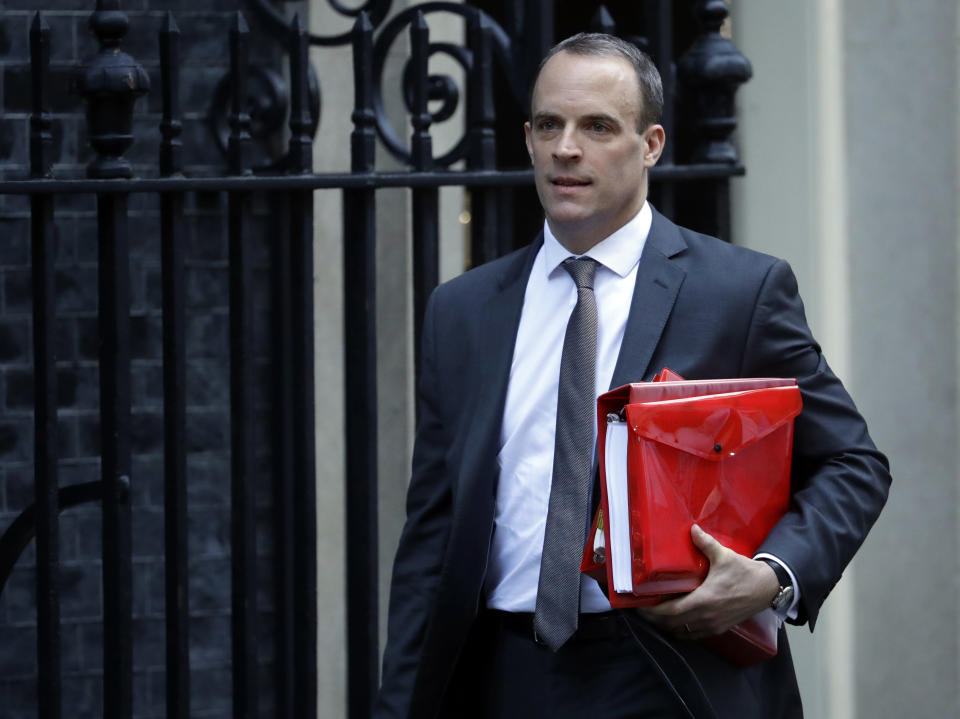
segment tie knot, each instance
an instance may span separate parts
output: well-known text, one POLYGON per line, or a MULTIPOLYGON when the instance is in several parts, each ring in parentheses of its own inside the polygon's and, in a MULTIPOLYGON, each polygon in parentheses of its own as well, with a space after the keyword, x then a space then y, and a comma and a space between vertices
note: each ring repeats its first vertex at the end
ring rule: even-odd
POLYGON ((594 259, 587 257, 571 257, 563 261, 562 265, 566 271, 570 274, 578 288, 593 289, 594 279, 597 263, 594 259))

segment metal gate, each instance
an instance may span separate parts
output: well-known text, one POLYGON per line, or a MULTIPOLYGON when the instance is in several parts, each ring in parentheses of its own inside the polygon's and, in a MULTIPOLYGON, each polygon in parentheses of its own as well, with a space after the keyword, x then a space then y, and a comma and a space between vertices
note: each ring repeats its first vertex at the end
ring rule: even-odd
MULTIPOLYGON (((313 344, 314 190, 335 189, 343 193, 344 296, 346 427, 348 705, 351 718, 369 717, 377 682, 377 403, 375 217, 378 189, 409 188, 413 225, 413 289, 416 338, 427 298, 438 281, 438 190, 447 185, 468 190, 472 214, 470 264, 479 264, 526 242, 505 188, 532 188, 530 169, 498 169, 497 126, 503 116, 522 116, 537 63, 564 22, 549 0, 505 4, 426 2, 390 15, 391 2, 370 0, 355 10, 330 2, 339 13, 357 18, 352 31, 335 36, 311 36, 297 17, 290 22, 267 0, 247 0, 252 19, 282 44, 289 59, 289 116, 287 149, 269 166, 253 168, 248 83, 250 30, 240 12, 233 17, 229 31, 230 74, 221 91, 230 113, 210 126, 224 135, 226 172, 215 176, 184 176, 181 138, 180 31, 169 13, 159 29, 159 87, 153 87, 141 64, 121 50, 129 23, 117 0, 98 0, 89 24, 101 48, 91 63, 76 70, 76 86, 87 104, 86 136, 93 151, 85 178, 54 176, 51 158, 50 26, 38 11, 29 30, 30 77, 29 166, 0 180, 0 196, 28 196, 32 319, 33 504, 25 506, 0 536, 0 593, 31 539, 36 541, 37 717, 61 717, 61 616, 59 536, 61 514, 83 503, 98 503, 102 512, 103 715, 132 718, 134 646, 131 493, 136 487, 131 417, 130 248, 130 205, 143 195, 158 199, 162 313, 163 524, 166 668, 164 690, 167 717, 191 716, 188 572, 186 327, 184 252, 184 206, 193 196, 225 195, 229 270, 230 608, 233 717, 257 717, 258 709, 257 523, 258 482, 270 480, 274 604, 274 716, 315 716, 317 603, 313 344), (63 487, 58 476, 59 453, 56 283, 57 201, 80 196, 95 197, 97 250, 100 478, 63 487), (349 44, 353 47, 354 99, 350 173, 313 173, 312 143, 320 109, 307 55, 309 46, 349 44), (288 218, 270 243, 272 304, 269 377, 258 363, 256 259, 250 236, 252 202, 264 196, 288 218), (149 90, 163 105, 156 176, 135 178, 125 154, 134 139, 134 103, 149 90), (413 130, 408 143, 388 122, 380 85, 390 46, 401 33, 408 33, 411 52, 403 91, 413 130), (453 58, 465 69, 466 129, 453 150, 438 158, 432 148, 431 125, 448 117, 460 94, 450 79, 430 74, 427 60, 438 52, 453 58), (431 43, 429 21, 434 13, 453 13, 464 20, 464 44, 431 43), (255 395, 265 387, 272 397, 269 469, 263 472, 255 395), (376 171, 377 139, 407 170, 376 171)), ((634 30, 623 33, 650 53, 665 79, 665 128, 672 141, 652 174, 652 200, 666 214, 690 226, 730 239, 728 179, 744 171, 728 138, 734 128, 733 95, 750 74, 750 65, 720 31, 728 12, 723 0, 682 3, 654 0, 613 7, 634 30), (674 36, 697 20, 690 47, 675 61, 674 36)), ((599 5, 586 28, 617 33, 609 11, 599 5)))

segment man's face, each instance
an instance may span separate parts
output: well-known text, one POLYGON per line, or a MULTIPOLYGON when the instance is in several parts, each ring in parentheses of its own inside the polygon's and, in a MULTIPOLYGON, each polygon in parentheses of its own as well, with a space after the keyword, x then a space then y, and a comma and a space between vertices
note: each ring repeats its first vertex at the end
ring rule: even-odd
POLYGON ((605 56, 579 55, 561 52, 549 59, 539 76, 533 94, 530 122, 525 124, 526 143, 534 167, 536 187, 550 227, 557 239, 571 251, 582 253, 624 225, 638 212, 646 198, 646 170, 657 162, 663 145, 663 129, 658 125, 652 125, 641 133, 637 128, 641 100, 635 71, 625 59, 605 56))

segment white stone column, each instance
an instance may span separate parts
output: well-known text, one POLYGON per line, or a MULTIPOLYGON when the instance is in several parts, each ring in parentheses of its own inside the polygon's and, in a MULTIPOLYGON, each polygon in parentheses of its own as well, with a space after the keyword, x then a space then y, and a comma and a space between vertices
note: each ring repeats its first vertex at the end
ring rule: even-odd
POLYGON ((863 549, 827 601, 814 637, 794 629, 790 631, 807 716, 845 719, 849 717, 956 716, 960 713, 958 654, 960 607, 958 603, 958 398, 958 186, 960 139, 958 128, 958 8, 952 0, 904 4, 893 0, 815 0, 805 3, 734 1, 734 40, 754 65, 755 77, 739 93, 739 147, 749 175, 734 182, 733 233, 737 242, 787 258, 796 270, 812 328, 869 423, 873 439, 890 458, 895 481, 890 501, 863 549))
MULTIPOLYGON (((343 258, 342 191, 325 189, 314 194, 315 219, 317 442, 317 507, 319 582, 318 673, 318 717, 346 716, 346 670, 345 521, 344 405, 343 258)), ((412 221, 409 190, 394 189, 377 191, 377 288, 379 547, 381 653, 384 644, 390 571, 403 520, 414 429, 414 397, 412 276, 412 221)), ((348 46, 312 48, 311 59, 320 81, 323 103, 320 127, 314 145, 315 172, 348 172, 353 94, 352 48, 348 46)), ((441 280, 460 273, 463 266, 463 229, 458 219, 463 203, 463 188, 444 188, 440 193, 441 280)), ((397 134, 408 143, 411 130, 408 114, 399 102, 401 74, 409 54, 408 32, 402 31, 390 49, 383 76, 384 103, 397 134)), ((463 105, 465 90, 459 65, 438 56, 430 62, 430 72, 454 75, 461 92, 461 107, 451 119, 431 129, 436 156, 447 151, 463 131, 463 105)), ((353 21, 335 12, 326 0, 311 0, 308 23, 314 34, 328 35, 349 30, 353 21)), ((427 16, 432 42, 464 43, 464 23, 446 13, 427 16)), ((377 170, 406 169, 377 143, 377 170)), ((418 3, 410 0, 392 3, 392 15, 418 3)))
POLYGON ((934 0, 905 4, 889 0, 848 0, 843 7, 845 33, 850 267, 851 359, 859 367, 853 388, 877 441, 890 455, 895 484, 890 501, 857 565, 856 604, 857 708, 861 716, 960 716, 957 633, 959 564, 955 541, 958 526, 957 269, 958 247, 957 78, 959 68, 956 0, 934 0))
MULTIPOLYGON (((343 258, 342 193, 335 189, 314 192, 315 347, 318 599, 318 717, 346 717, 346 663, 345 544, 344 427, 343 258)), ((322 98, 321 121, 314 143, 314 172, 348 171, 353 93, 352 71, 344 73, 343 68, 352 68, 352 50, 348 46, 311 48, 310 59, 319 79, 322 98)), ((316 0, 309 8, 309 29, 316 34, 330 34, 332 29, 348 30, 351 24, 332 11, 327 2, 316 0)))

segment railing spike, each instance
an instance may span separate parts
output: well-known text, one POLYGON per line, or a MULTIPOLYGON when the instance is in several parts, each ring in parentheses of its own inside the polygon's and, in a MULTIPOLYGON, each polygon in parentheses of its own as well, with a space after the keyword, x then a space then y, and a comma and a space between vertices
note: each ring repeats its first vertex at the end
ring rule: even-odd
POLYGON ((410 31, 412 77, 412 109, 411 123, 414 129, 411 141, 412 160, 414 168, 420 170, 428 169, 433 165, 432 148, 432 140, 429 132, 431 117, 428 108, 428 97, 429 77, 428 68, 429 46, 429 30, 422 11, 417 11, 411 24, 410 31))
POLYGON ((49 25, 46 20, 41 11, 36 11, 31 22, 31 32, 49 31, 49 25))
POLYGON ((590 26, 592 31, 604 33, 612 35, 616 34, 616 24, 605 5, 600 5, 594 14, 591 19, 590 26))
POLYGON ((428 31, 428 26, 425 20, 424 14, 422 10, 418 10, 414 15, 414 19, 411 26, 417 30, 424 31, 428 31))
POLYGON ((249 35, 250 30, 242 11, 237 10, 233 17, 233 23, 231 27, 231 31, 249 35))
POLYGON ((231 107, 229 118, 231 130, 228 142, 228 163, 231 174, 238 175, 252 174, 247 165, 247 155, 249 150, 251 121, 247 109, 248 42, 249 29, 242 13, 238 10, 233 17, 230 32, 230 61, 231 107))
POLYGON ((182 128, 179 99, 180 83, 179 46, 180 32, 171 12, 168 11, 158 34, 159 38, 161 74, 162 118, 159 126, 161 137, 159 156, 160 172, 162 176, 169 176, 181 171, 182 142, 180 138, 182 128))
POLYGON ((351 167, 354 172, 366 172, 373 171, 375 163, 376 119, 373 97, 373 27, 366 12, 361 12, 354 25, 353 34, 354 96, 354 109, 352 115, 354 129, 351 135, 351 167))
POLYGON ((32 113, 30 119, 30 154, 31 176, 35 178, 50 176, 52 167, 52 136, 51 131, 52 123, 48 107, 48 75, 50 51, 50 28, 44 16, 39 11, 34 14, 29 34, 30 40, 32 90, 32 113))
POLYGON ((288 169, 292 172, 308 173, 312 166, 312 129, 309 98, 309 75, 310 71, 309 56, 309 38, 299 14, 295 14, 290 24, 288 53, 290 65, 290 85, 291 107, 289 120, 290 136, 288 154, 288 169))
POLYGON ((179 28, 171 11, 167 11, 161 31, 167 33, 174 33, 179 34, 180 32, 179 28))
POLYGON ((355 30, 362 32, 372 31, 373 27, 369 15, 366 11, 362 11, 359 15, 357 20, 354 26, 355 30))

